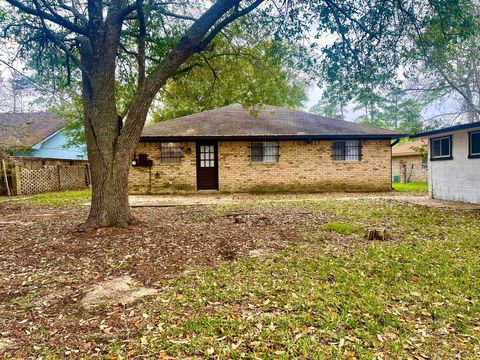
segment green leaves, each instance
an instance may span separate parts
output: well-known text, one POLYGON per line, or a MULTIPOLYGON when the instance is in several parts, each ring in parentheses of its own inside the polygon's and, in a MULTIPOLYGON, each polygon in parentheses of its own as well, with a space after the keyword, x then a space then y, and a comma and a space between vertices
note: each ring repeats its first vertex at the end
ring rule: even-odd
POLYGON ((215 41, 211 50, 203 54, 196 55, 184 66, 185 72, 178 75, 169 81, 165 89, 160 95, 161 105, 154 110, 154 121, 161 121, 235 103, 241 103, 247 106, 266 104, 282 106, 298 109, 306 98, 306 83, 300 72, 295 70, 291 67, 287 67, 292 58, 288 53, 290 47, 280 42, 273 42, 266 40, 261 40, 252 45, 233 46, 227 38, 220 38, 215 41))

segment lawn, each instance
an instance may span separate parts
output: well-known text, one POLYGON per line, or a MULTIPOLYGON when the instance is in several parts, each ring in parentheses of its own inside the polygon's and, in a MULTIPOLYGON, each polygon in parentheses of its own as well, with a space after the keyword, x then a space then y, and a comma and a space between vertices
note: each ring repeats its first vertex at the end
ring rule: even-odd
POLYGON ((409 183, 394 183, 392 184, 394 189, 394 191, 403 192, 428 192, 428 183, 424 182, 411 182, 409 183))
POLYGON ((91 189, 86 189, 84 190, 67 191, 57 192, 52 192, 39 194, 15 196, 11 197, 3 196, 0 197, 0 203, 6 201, 18 204, 25 204, 45 206, 54 207, 79 205, 90 202, 91 194, 91 189))
POLYGON ((478 358, 480 354, 480 219, 479 212, 435 209, 385 200, 364 198, 357 200, 321 200, 273 203, 252 201, 234 205, 179 208, 135 208, 135 215, 145 222, 141 227, 124 230, 103 230, 88 234, 78 234, 71 228, 87 214, 84 207, 45 209, 41 206, 0 204, 8 239, 1 237, 0 250, 4 256, 0 264, 0 335, 12 341, 9 356, 42 356, 46 358, 84 357, 119 358, 151 357, 158 358, 335 358, 358 359, 417 358, 478 358), (144 285, 159 288, 159 294, 128 305, 106 303, 88 310, 81 307, 81 298, 89 287, 103 279, 129 274, 144 285), (375 226, 388 228, 388 241, 365 241, 362 229, 375 226), (25 225, 11 225, 7 222, 21 214, 28 220, 34 215, 49 214, 41 223, 31 218, 30 236, 26 236, 25 225), (266 256, 249 256, 254 249, 269 249, 266 256), (58 300, 48 296, 52 292, 58 294, 58 300))

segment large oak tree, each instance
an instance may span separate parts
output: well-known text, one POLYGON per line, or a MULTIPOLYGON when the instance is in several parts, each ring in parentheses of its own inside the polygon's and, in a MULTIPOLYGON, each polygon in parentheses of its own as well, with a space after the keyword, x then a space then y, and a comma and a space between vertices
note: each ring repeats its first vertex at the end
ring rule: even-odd
MULTIPOLYGON (((102 0, 4 0, 2 27, 5 41, 18 43, 18 53, 37 74, 50 81, 51 88, 81 80, 83 109, 89 161, 92 175, 92 204, 86 225, 95 227, 104 226, 127 226, 134 221, 129 208, 127 189, 129 164, 153 100, 172 76, 186 70, 185 63, 194 54, 210 50, 214 38, 225 32, 234 21, 242 17, 249 16, 276 40, 303 45, 317 51, 319 59, 327 59, 334 66, 346 63, 352 73, 365 73, 372 65, 383 64, 382 72, 388 72, 396 56, 387 56, 401 48, 402 34, 408 33, 412 20, 411 14, 428 14, 432 1, 383 0, 368 2, 361 0, 221 0, 213 1, 102 0), (333 41, 320 41, 324 34, 333 34, 333 41), (128 96, 117 96, 124 88, 128 89, 128 96)), ((311 66, 315 59, 306 57, 311 66)))

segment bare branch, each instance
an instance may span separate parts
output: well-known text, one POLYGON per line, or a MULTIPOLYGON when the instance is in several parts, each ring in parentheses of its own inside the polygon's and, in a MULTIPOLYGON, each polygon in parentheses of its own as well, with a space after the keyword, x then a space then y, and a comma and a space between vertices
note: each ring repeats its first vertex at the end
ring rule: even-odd
POLYGON ((216 26, 212 29, 205 39, 201 42, 200 47, 205 48, 214 38, 219 32, 231 23, 240 17, 245 15, 257 8, 264 0, 255 0, 252 4, 245 8, 239 11, 238 10, 233 13, 229 16, 224 19, 216 26))
POLYGON ((366 33, 375 38, 378 38, 378 34, 375 33, 371 31, 363 24, 359 21, 351 16, 341 7, 334 1, 330 0, 325 0, 325 1, 330 8, 334 8, 347 19, 356 24, 366 33))
POLYGON ((230 23, 235 19, 255 9, 263 0, 258 0, 240 12, 231 15, 219 23, 217 27, 214 27, 217 22, 234 7, 238 6, 240 0, 216 0, 211 6, 199 19, 192 24, 175 48, 167 55, 165 59, 154 68, 146 80, 144 89, 138 92, 132 103, 119 138, 119 143, 134 141, 139 135, 144 125, 144 119, 151 103, 160 89, 164 86, 166 82, 191 55, 203 49, 202 39, 211 30, 208 40, 212 40, 215 34, 230 23))
POLYGON ((61 16, 55 13, 49 13, 39 9, 32 8, 28 6, 17 0, 6 0, 9 4, 30 15, 38 16, 39 18, 50 21, 67 29, 73 32, 86 36, 88 33, 87 29, 83 26, 73 23, 61 16))
POLYGON ((137 57, 139 69, 138 70, 138 89, 142 89, 144 87, 146 78, 146 26, 147 20, 144 13, 143 6, 143 0, 137 0, 137 12, 139 20, 138 51, 138 57, 137 57))

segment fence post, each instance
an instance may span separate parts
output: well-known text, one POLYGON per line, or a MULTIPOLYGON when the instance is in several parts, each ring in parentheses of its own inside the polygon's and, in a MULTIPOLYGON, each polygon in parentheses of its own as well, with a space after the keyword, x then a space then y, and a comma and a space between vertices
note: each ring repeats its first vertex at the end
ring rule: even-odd
POLYGON ((60 165, 57 165, 57 169, 58 183, 58 191, 61 191, 61 180, 60 165))
POLYGON ((88 182, 88 186, 90 186, 91 188, 92 182, 91 177, 91 173, 89 163, 87 163, 86 166, 87 170, 88 182))
POLYGON ((12 196, 12 195, 8 181, 7 173, 6 168, 5 161, 6 160, 2 159, 2 165, 4 177, 5 184, 8 196, 12 196))
POLYGON ((22 187, 21 172, 21 168, 20 166, 15 164, 12 173, 12 186, 14 190, 14 192, 13 190, 14 195, 21 195, 22 193, 22 187))

